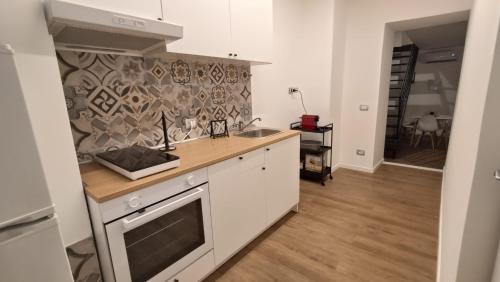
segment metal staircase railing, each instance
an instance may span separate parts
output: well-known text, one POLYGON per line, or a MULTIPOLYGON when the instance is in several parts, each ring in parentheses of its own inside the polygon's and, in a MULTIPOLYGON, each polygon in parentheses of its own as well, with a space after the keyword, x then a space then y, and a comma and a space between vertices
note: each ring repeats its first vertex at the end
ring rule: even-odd
POLYGON ((406 108, 412 84, 415 77, 415 67, 418 55, 418 47, 414 44, 393 48, 393 60, 391 72, 391 81, 389 93, 389 102, 387 118, 385 150, 384 154, 386 158, 395 158, 399 147, 403 131, 403 125, 406 108))

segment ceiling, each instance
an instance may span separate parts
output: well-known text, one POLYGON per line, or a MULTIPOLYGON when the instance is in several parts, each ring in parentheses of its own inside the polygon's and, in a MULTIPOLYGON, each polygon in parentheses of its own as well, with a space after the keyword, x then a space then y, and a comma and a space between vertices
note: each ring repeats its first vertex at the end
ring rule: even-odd
POLYGON ((413 42, 421 49, 434 49, 439 48, 460 46, 464 46, 465 42, 467 27, 467 21, 442 25, 411 30, 406 31, 406 33, 411 40, 413 42))

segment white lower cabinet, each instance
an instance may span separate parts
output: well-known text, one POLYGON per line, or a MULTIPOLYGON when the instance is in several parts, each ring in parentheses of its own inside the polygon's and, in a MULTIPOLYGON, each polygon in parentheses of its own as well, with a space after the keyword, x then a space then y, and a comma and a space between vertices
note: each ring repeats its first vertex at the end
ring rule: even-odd
POLYGON ((299 201, 299 185, 300 177, 299 173, 300 163, 300 138, 298 136, 267 146, 265 150, 265 168, 266 166, 265 180, 267 207, 267 225, 272 224, 289 211, 292 206, 296 205, 299 201))
POLYGON ((298 204, 299 198, 299 137, 297 136, 222 162, 209 167, 208 172, 215 261, 216 266, 220 265, 246 245, 287 212, 298 204))
POLYGON ((257 150, 225 161, 209 167, 209 180, 210 198, 214 246, 215 264, 218 265, 222 263, 250 241, 266 227, 266 198, 264 185, 264 154, 263 150, 257 150))

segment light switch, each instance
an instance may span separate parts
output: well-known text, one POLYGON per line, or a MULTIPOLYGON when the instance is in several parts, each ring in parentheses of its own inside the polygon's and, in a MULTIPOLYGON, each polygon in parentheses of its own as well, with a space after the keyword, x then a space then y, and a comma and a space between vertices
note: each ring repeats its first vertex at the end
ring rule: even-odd
POLYGON ((368 111, 369 107, 368 105, 360 105, 359 107, 360 111, 368 111))

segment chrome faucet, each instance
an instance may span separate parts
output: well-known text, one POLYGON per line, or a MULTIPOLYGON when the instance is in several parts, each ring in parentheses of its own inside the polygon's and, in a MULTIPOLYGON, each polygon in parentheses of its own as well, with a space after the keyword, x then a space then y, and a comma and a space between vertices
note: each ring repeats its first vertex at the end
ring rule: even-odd
POLYGON ((241 131, 242 131, 256 121, 256 120, 261 121, 263 120, 259 117, 258 117, 252 120, 248 123, 245 125, 243 121, 240 121, 238 124, 238 130, 241 131))

